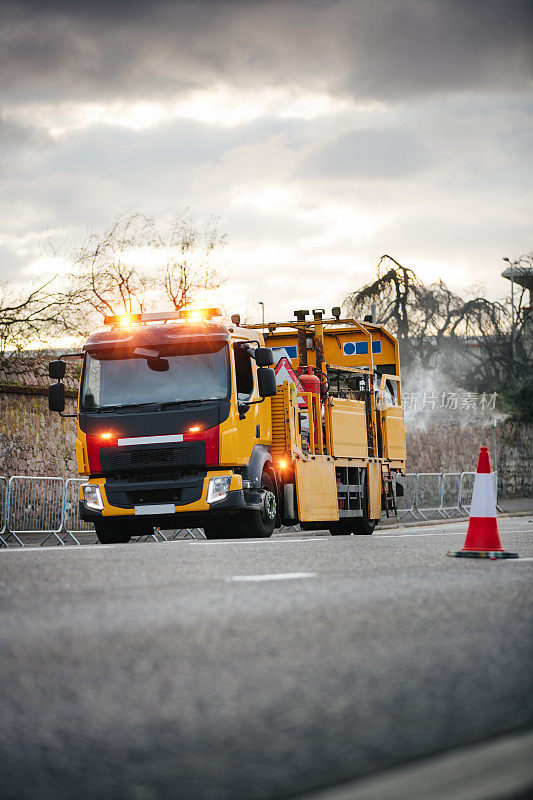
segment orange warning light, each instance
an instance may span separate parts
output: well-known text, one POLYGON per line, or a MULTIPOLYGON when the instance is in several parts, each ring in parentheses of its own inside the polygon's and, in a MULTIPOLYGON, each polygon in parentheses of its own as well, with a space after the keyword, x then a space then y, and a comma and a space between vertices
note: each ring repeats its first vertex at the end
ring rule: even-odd
POLYGON ((201 429, 200 426, 192 426, 188 429, 190 433, 195 433, 200 432, 201 429))
POLYGON ((190 322, 200 322, 209 321, 214 317, 221 316, 221 310, 217 308, 209 308, 207 309, 182 309, 179 313, 180 318, 190 322))
POLYGON ((281 459, 278 463, 280 469, 286 469, 288 465, 288 463, 286 459, 281 459))
POLYGON ((113 437, 113 433, 111 432, 104 432, 100 434, 100 438, 105 439, 105 440, 110 439, 113 437))

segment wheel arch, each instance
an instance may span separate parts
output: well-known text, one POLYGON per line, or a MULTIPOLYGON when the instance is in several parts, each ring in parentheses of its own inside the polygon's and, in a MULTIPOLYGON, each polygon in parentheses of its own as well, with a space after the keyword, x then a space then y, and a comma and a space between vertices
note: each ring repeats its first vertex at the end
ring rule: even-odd
POLYGON ((261 477, 266 468, 277 486, 277 482, 270 451, 265 445, 255 445, 253 449, 249 462, 243 473, 243 478, 253 481, 254 487, 260 488, 261 483, 261 477))

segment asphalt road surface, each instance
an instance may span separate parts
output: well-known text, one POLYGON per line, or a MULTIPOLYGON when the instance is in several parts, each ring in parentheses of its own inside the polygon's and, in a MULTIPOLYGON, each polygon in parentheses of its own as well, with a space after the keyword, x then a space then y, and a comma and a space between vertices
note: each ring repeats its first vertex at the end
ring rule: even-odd
POLYGON ((363 537, 316 536, 222 542, 193 541, 89 547, 0 551, 1 652, 0 797, 21 800, 89 798, 248 800, 295 797, 447 750, 531 726, 533 517, 501 519, 502 543, 525 559, 514 561, 475 561, 446 558, 446 550, 461 547, 466 524, 402 529, 363 537))

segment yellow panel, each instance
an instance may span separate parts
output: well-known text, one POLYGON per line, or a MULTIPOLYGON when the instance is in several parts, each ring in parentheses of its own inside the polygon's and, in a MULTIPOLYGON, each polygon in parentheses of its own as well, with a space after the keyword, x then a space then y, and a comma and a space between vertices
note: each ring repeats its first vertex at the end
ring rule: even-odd
POLYGON ((384 457, 393 460, 406 460, 406 444, 404 418, 404 408, 395 406, 387 409, 382 414, 382 425, 384 449, 384 457))
MULTIPOLYGON (((232 465, 238 463, 239 453, 239 447, 238 432, 236 426, 226 427, 224 423, 220 426, 219 433, 219 461, 220 465, 232 465)), ((233 414, 227 422, 229 425, 234 421, 233 414)))
POLYGON ((77 470, 80 475, 86 474, 85 467, 84 457, 83 446, 80 440, 76 439, 75 445, 77 470))
POLYGON ((299 519, 304 522, 317 521, 333 521, 338 520, 338 512, 337 489, 334 464, 329 458, 319 456, 308 461, 297 459, 295 463, 295 476, 299 519))
MULTIPOLYGON (((361 330, 354 327, 340 328, 326 329, 324 335, 324 354, 326 363, 342 366, 363 366, 370 367, 370 352, 358 354, 345 354, 343 348, 344 344, 356 342, 369 343, 368 336, 361 330)), ((373 342, 381 342, 381 353, 372 352, 374 366, 381 364, 397 364, 397 343, 395 338, 381 327, 368 325, 367 329, 372 335, 373 342)))
MULTIPOLYGON (((326 363, 342 366, 368 367, 370 363, 369 354, 348 355, 343 352, 343 344, 350 342, 358 342, 369 341, 363 330, 352 325, 326 325, 324 331, 324 355, 326 363)), ((371 332, 373 341, 381 341, 381 353, 373 353, 373 362, 375 366, 383 364, 394 364, 398 373, 399 367, 398 344, 396 338, 384 328, 378 325, 364 324, 365 329, 371 332)), ((297 332, 276 331, 265 336, 265 342, 267 346, 272 347, 297 346, 297 332)), ((315 350, 307 351, 308 364, 315 365, 315 350)), ((291 361, 294 370, 298 365, 298 357, 291 361)))
POLYGON ((380 519, 381 515, 381 464, 376 461, 368 463, 368 511, 370 519, 380 519))
POLYGON ((338 398, 332 398, 333 405, 331 410, 332 420, 333 446, 333 454, 337 457, 368 458, 368 449, 365 405, 364 401, 360 401, 338 398))
POLYGON ((288 383, 285 382, 277 387, 277 394, 271 398, 272 426, 272 440, 271 451, 273 455, 279 456, 291 451, 290 431, 288 383))
POLYGON ((80 475, 86 475, 90 474, 88 463, 87 447, 86 442, 86 434, 80 429, 78 424, 78 437, 76 440, 75 446, 77 470, 80 475))

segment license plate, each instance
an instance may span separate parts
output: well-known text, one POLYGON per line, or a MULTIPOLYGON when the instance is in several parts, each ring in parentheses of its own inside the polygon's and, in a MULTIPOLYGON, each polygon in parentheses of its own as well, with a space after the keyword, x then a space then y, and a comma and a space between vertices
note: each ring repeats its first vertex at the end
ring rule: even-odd
POLYGON ((135 515, 146 515, 169 514, 175 514, 175 508, 174 504, 149 504, 151 505, 134 506, 134 511, 135 515))

